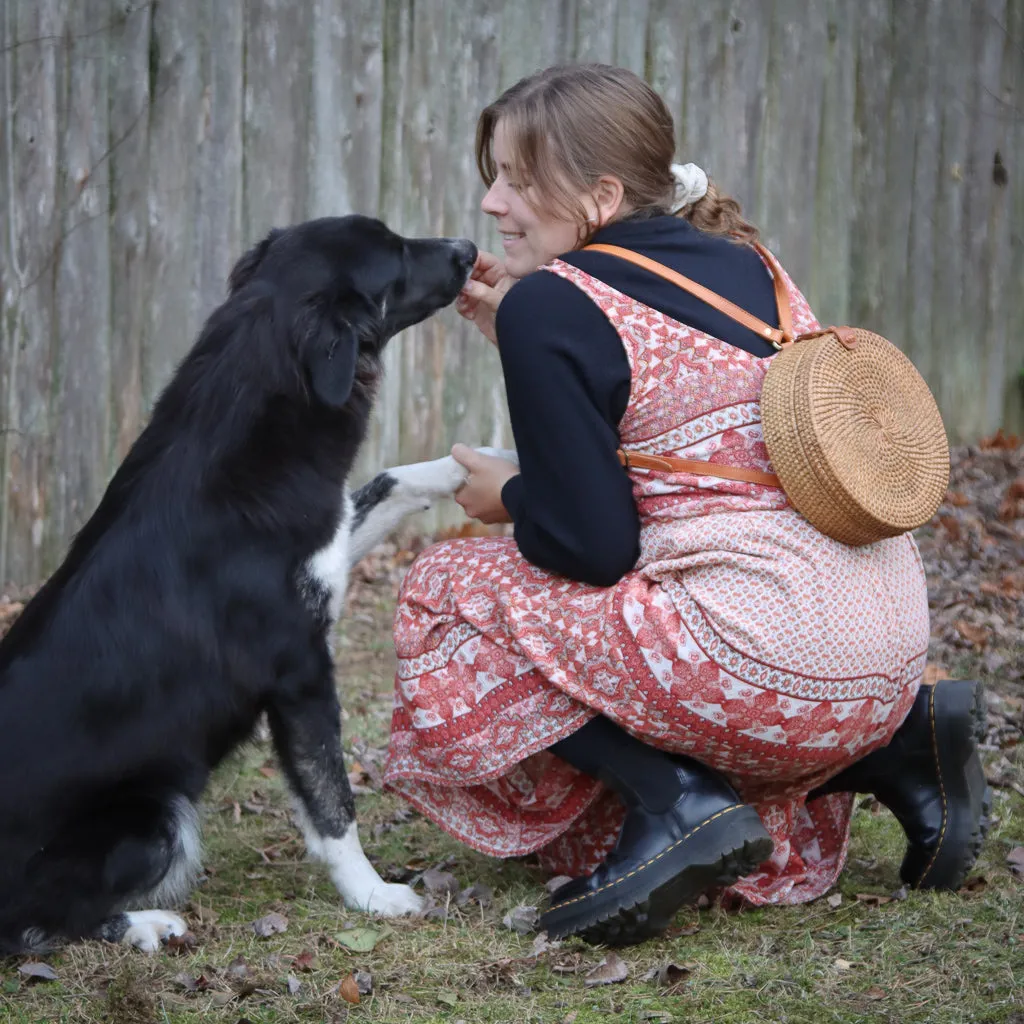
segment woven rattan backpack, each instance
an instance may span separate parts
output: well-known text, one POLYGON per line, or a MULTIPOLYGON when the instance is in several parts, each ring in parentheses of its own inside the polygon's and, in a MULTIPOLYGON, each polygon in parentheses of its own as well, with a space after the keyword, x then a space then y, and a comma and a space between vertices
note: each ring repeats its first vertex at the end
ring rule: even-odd
POLYGON ((592 244, 585 248, 615 255, 667 279, 768 340, 778 351, 767 368, 760 404, 764 438, 775 474, 678 458, 618 453, 626 467, 704 474, 783 488, 793 507, 821 532, 848 545, 864 545, 913 530, 927 522, 936 512, 947 489, 950 469, 948 443, 939 410, 926 384, 909 359, 885 338, 861 328, 831 327, 794 337, 789 294, 780 265, 764 247, 755 246, 772 271, 780 328, 772 327, 705 287, 633 251, 610 245, 592 244))

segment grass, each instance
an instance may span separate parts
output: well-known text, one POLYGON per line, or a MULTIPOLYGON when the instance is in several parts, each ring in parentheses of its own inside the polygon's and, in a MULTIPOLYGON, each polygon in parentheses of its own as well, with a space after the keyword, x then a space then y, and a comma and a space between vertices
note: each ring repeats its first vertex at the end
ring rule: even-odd
MULTIPOLYGON (((387 878, 407 879, 432 866, 453 873, 462 888, 479 882, 494 889, 493 903, 442 907, 428 920, 380 922, 344 911, 323 869, 306 862, 268 746, 252 742, 221 767, 206 798, 207 875, 186 912, 196 944, 150 957, 120 947, 87 942, 46 958, 58 980, 32 983, 18 973, 19 962, 0 960, 0 1020, 7 1024, 186 1024, 296 1024, 300 1022, 602 1022, 858 1022, 1024 1022, 1024 880, 1009 873, 1005 856, 1024 841, 1024 799, 1010 787, 996 790, 995 824, 971 884, 961 895, 914 893, 892 901, 903 844, 900 828, 886 811, 864 805, 855 815, 850 860, 837 888, 842 900, 729 914, 716 907, 685 910, 666 939, 620 953, 630 972, 624 983, 588 988, 584 979, 604 953, 573 941, 533 954, 533 935, 519 936, 502 925, 502 917, 517 905, 542 903, 544 876, 527 861, 497 862, 462 847, 389 795, 373 791, 358 796, 361 834, 370 856, 387 878), (357 1005, 344 1000, 338 985, 357 971, 372 975, 372 988, 357 1005), (273 910, 289 918, 286 932, 256 939, 251 922, 273 910), (644 976, 670 962, 680 966, 673 989, 644 976), (345 942, 368 937, 377 941, 371 952, 354 952, 345 942)), ((343 626, 338 661, 347 714, 343 729, 351 767, 361 758, 372 776, 375 752, 386 745, 394 661, 390 640, 391 601, 386 592, 366 586, 343 626)), ((1008 758, 1016 784, 1024 783, 1024 758, 1019 747, 990 756, 1008 758)))

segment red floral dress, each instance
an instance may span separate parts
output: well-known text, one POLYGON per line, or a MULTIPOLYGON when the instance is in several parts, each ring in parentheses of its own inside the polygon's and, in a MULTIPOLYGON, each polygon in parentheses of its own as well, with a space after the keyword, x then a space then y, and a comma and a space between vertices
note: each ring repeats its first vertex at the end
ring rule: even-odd
MULTIPOLYGON (((845 861, 853 799, 844 793, 806 802, 813 787, 889 739, 911 706, 924 669, 929 632, 925 578, 916 546, 909 534, 862 548, 846 547, 811 528, 777 489, 691 474, 630 470, 641 523, 641 554, 634 570, 609 589, 570 580, 528 564, 510 538, 470 538, 433 545, 419 556, 404 581, 394 627, 399 666, 385 783, 451 834, 488 855, 513 856, 536 851, 550 870, 575 875, 592 871, 614 845, 624 812, 617 796, 545 750, 599 711, 654 746, 688 755, 724 773, 759 813, 776 846, 772 858, 730 890, 752 904, 801 902, 818 897, 832 885, 845 861)), ((601 308, 620 336, 631 367, 631 394, 619 431, 624 449, 771 471, 760 423, 759 397, 768 362, 678 322, 560 260, 545 268, 576 284, 601 308)), ((796 332, 818 326, 805 300, 788 279, 796 332)))

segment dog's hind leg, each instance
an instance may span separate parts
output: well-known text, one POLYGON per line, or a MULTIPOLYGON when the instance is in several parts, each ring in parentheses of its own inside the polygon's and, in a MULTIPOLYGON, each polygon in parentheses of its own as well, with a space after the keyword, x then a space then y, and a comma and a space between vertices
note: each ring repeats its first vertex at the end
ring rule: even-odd
POLYGON ((296 799, 297 819, 311 855, 327 864, 333 882, 348 907, 392 917, 421 911, 423 900, 406 885, 385 883, 370 864, 361 847, 356 824, 354 801, 344 764, 340 738, 340 712, 329 654, 325 645, 317 654, 318 663, 315 681, 283 682, 267 710, 275 747, 296 799))
MULTIPOLYGON (((180 904, 186 899, 200 870, 201 844, 198 815, 194 804, 180 793, 167 798, 162 813, 165 819, 159 829, 159 840, 124 842, 108 860, 108 872, 117 873, 125 867, 125 860, 162 862, 161 878, 145 895, 137 895, 129 901, 129 906, 150 907, 180 904)), ((186 933, 187 925, 179 915, 163 909, 131 909, 115 915, 104 921, 94 936, 111 942, 124 942, 147 953, 156 952, 164 940, 186 933)))
MULTIPOLYGON (((400 466, 383 471, 352 495, 354 509, 349 547, 349 564, 354 565, 387 536, 411 513, 428 510, 438 499, 451 497, 466 480, 466 471, 451 455, 440 459, 400 466)), ((518 462, 515 451, 480 448, 480 452, 518 462)))

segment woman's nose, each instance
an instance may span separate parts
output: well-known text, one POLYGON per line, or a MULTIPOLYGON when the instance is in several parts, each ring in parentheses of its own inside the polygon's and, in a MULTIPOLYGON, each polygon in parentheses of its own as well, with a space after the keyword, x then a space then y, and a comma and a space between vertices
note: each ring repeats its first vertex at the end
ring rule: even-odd
POLYGON ((481 202, 481 210, 486 214, 496 216, 503 216, 507 211, 507 205, 500 198, 495 184, 492 184, 484 196, 481 202))

